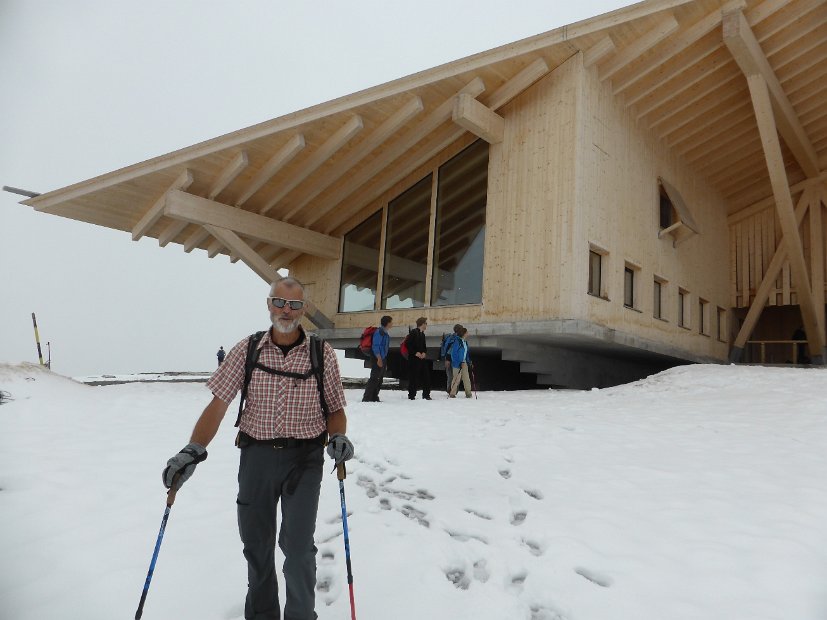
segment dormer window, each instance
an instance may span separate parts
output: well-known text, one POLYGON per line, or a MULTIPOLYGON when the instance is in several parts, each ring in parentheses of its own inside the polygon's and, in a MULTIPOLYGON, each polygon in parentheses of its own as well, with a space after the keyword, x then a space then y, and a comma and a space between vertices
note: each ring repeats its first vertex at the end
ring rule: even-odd
POLYGON ((668 236, 672 238, 674 247, 700 232, 698 227, 686 203, 678 191, 670 184, 659 177, 659 218, 660 230, 658 235, 660 239, 668 236))

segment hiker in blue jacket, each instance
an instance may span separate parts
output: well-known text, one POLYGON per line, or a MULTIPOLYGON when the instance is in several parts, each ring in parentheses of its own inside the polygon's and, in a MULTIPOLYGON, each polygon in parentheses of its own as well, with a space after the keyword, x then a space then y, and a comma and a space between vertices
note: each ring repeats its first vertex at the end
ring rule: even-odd
POLYGON ((450 353, 453 372, 453 378, 449 397, 455 398, 458 390, 460 381, 462 381, 466 398, 471 398, 472 394, 469 373, 469 368, 471 361, 468 352, 468 346, 465 337, 467 333, 467 329, 462 327, 454 340, 450 353))
POLYGON ((453 377, 453 372, 451 360, 451 348, 460 331, 465 327, 458 323, 453 326, 453 333, 443 338, 443 341, 441 345, 440 356, 444 361, 446 376, 446 393, 450 395, 450 393, 453 377))
POLYGON ((364 392, 362 402, 380 402, 379 395, 387 364, 387 357, 390 345, 390 340, 389 331, 392 327, 393 321, 391 316, 385 315, 381 319, 379 328, 375 330, 372 338, 371 361, 371 373, 364 392))

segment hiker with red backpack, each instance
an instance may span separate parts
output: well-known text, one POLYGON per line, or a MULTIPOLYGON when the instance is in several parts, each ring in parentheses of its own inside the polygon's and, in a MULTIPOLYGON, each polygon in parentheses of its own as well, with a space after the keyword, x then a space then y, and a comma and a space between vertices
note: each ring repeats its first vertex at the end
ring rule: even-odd
POLYGON ((389 330, 392 328, 393 320, 391 316, 386 315, 381 318, 380 325, 373 333, 370 353, 371 363, 371 371, 362 400, 362 402, 380 402, 379 395, 387 365, 387 358, 390 345, 390 341, 389 330))
POLYGON ((408 396, 409 400, 415 400, 417 392, 421 385, 423 400, 431 400, 430 391, 430 370, 427 358, 427 349, 425 333, 428 325, 426 317, 419 317, 416 322, 416 328, 410 331, 407 338, 408 350, 408 396))

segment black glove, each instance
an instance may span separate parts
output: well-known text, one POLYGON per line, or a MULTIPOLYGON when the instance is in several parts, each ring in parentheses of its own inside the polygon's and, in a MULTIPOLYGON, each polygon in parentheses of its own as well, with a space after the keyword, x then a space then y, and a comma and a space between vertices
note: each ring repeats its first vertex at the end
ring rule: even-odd
POLYGON ((205 447, 196 443, 190 443, 168 461, 167 466, 162 473, 163 484, 168 488, 173 488, 177 491, 183 484, 193 473, 197 464, 205 460, 208 454, 205 447))
POLYGON ((346 435, 337 433, 332 435, 331 434, 327 448, 328 455, 334 460, 337 465, 343 462, 351 459, 354 455, 354 447, 346 435))

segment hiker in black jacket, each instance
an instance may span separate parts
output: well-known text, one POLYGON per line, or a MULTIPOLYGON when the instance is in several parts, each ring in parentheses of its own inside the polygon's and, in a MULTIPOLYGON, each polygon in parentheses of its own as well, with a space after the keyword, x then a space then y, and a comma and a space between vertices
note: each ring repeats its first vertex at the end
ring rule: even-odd
POLYGON ((408 339, 408 365, 409 373, 408 398, 413 401, 416 397, 416 393, 421 386, 423 400, 431 400, 430 391, 430 373, 425 333, 427 326, 427 321, 426 317, 419 317, 416 323, 417 327, 410 332, 408 339))

